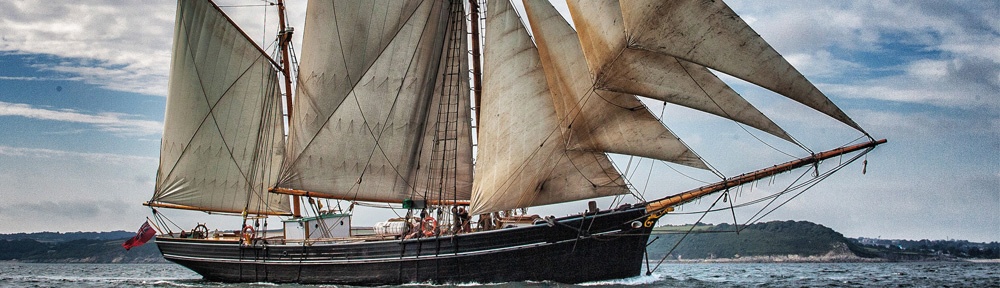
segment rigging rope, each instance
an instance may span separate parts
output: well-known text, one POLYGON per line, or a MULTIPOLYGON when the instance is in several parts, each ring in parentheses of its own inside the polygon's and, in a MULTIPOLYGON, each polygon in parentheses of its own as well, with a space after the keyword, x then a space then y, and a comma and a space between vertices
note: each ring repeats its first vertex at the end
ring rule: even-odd
MULTIPOLYGON (((652 274, 666 259, 693 230, 697 226, 696 224, 700 222, 709 213, 706 210, 697 221, 689 229, 672 247, 665 255, 664 257, 659 260, 655 267, 651 269, 647 266, 647 271, 646 275, 648 276, 652 274)), ((710 210, 721 200, 723 195, 721 195, 711 205, 708 210, 710 210)))
MULTIPOLYGON (((778 152, 794 158, 794 156, 779 149, 767 143, 752 133, 741 124, 734 120, 734 123, 752 137, 768 147, 769 147, 778 152)), ((720 105, 705 89, 699 82, 695 81, 695 82, 699 88, 712 102, 714 104, 725 114, 728 119, 733 119, 733 116, 720 105)), ((792 141, 795 144, 811 154, 815 153, 792 136, 786 133, 785 133, 792 141)), ((677 63, 685 72, 690 78, 694 79, 689 70, 680 61, 680 59, 674 58, 677 63)))
MULTIPOLYGON (((719 232, 734 232, 738 233, 748 226, 761 220, 768 215, 797 197, 809 190, 822 181, 864 156, 875 148, 871 147, 855 155, 845 162, 841 162, 837 166, 801 183, 798 183, 802 178, 814 169, 807 169, 783 190, 779 192, 738 205, 731 204, 729 208, 714 209, 719 200, 729 196, 728 190, 719 196, 712 204, 709 208, 703 211, 671 213, 676 215, 693 214, 701 214, 701 216, 696 222, 700 222, 708 213, 729 210, 733 211, 734 222, 735 220, 735 209, 752 205, 771 199, 771 201, 763 207, 753 216, 741 225, 737 224, 737 231, 716 231, 719 232), (792 192, 799 190, 799 192, 792 196, 762 215, 760 214, 782 195, 792 192)), ((653 269, 647 269, 647 275, 651 275, 679 245, 687 236, 692 233, 694 226, 692 226, 658 263, 653 269)))

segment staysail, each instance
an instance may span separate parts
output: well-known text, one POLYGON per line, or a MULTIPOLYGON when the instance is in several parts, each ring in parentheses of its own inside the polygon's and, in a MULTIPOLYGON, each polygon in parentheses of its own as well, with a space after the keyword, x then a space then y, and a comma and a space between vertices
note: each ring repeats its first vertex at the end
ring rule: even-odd
POLYGON ((627 154, 669 161, 698 168, 708 169, 703 161, 671 132, 633 95, 594 89, 581 46, 575 31, 547 0, 528 0, 524 1, 526 13, 529 19, 548 82, 555 100, 557 112, 562 120, 561 127, 565 128, 571 149, 627 154))
POLYGON ((366 201, 400 202, 406 199, 470 199, 472 165, 467 66, 460 59, 442 60, 448 55, 464 50, 464 35, 464 23, 452 19, 464 17, 461 5, 438 1, 309 1, 302 53, 293 118, 289 134, 288 152, 277 191, 284 189, 308 192, 310 196, 366 201))
POLYGON ((509 3, 504 1, 489 1, 484 46, 489 47, 484 53, 483 91, 478 158, 470 212, 474 214, 629 193, 622 176, 614 169, 606 155, 599 151, 568 150, 560 126, 560 121, 546 79, 538 52, 532 43, 524 26, 509 3))
POLYGON ((634 94, 673 103, 716 115, 742 123, 769 133, 785 140, 792 141, 790 136, 705 67, 665 54, 636 47, 630 42, 623 22, 621 9, 617 0, 595 1, 570 0, 568 5, 579 35, 579 39, 594 79, 594 85, 596 89, 634 94))
POLYGON ((277 74, 273 61, 224 15, 218 7, 208 1, 178 1, 163 137, 161 141, 160 161, 154 195, 148 205, 219 212, 261 214, 290 214, 288 197, 267 192, 277 179, 284 147, 283 123, 277 74))
MULTIPOLYGON (((629 49, 639 49, 671 56, 716 70, 750 82, 806 105, 858 130, 864 130, 793 67, 722 1, 682 0, 665 1, 653 0, 632 0, 620 1, 608 0, 612 2, 619 2, 629 49)), ((595 14, 581 13, 581 22, 595 14)), ((580 3, 579 8, 592 3, 580 3)), ((583 13, 588 9, 576 9, 583 13)))

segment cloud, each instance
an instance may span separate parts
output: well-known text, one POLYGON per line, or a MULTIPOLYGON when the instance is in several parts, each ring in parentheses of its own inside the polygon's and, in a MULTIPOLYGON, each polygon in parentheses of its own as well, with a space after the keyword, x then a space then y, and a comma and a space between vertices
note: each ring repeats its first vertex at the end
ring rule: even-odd
POLYGON ((982 49, 1000 43, 1000 22, 993 16, 1000 12, 999 5, 992 1, 961 2, 857 2, 801 1, 790 3, 732 1, 733 9, 744 16, 759 33, 811 79, 820 78, 819 86, 831 96, 922 104, 951 108, 970 109, 1000 109, 1000 101, 996 100, 996 91, 1000 91, 1000 49, 982 49), (868 79, 859 82, 851 79, 868 79))
POLYGON ((902 74, 843 84, 833 84, 821 85, 824 91, 830 94, 848 98, 869 99, 929 105, 950 108, 971 109, 984 108, 996 111, 1000 109, 1000 103, 997 99, 1000 88, 1000 62, 995 62, 984 58, 971 57, 939 60, 927 59, 913 61, 902 67, 902 74))
POLYGON ((124 136, 147 135, 156 134, 161 132, 163 126, 162 122, 146 120, 134 119, 138 116, 119 113, 108 113, 88 114, 73 110, 66 109, 54 110, 34 107, 28 104, 10 103, 0 101, 0 116, 19 116, 33 119, 59 121, 77 123, 90 124, 96 127, 100 130, 124 136))
POLYGON ((62 1, 3 1, 0 5, 0 50, 8 53, 52 55, 71 60, 54 66, 43 66, 37 68, 64 72, 72 78, 110 89, 165 96, 172 30, 174 4, 166 1, 141 2, 106 1, 82 2, 62 1))
POLYGON ((0 76, 0 80, 15 81, 80 81, 84 79, 81 77, 37 77, 15 76, 0 76))
MULTIPOLYGON (((42 63, 34 65, 36 69, 63 73, 71 79, 113 90, 163 96, 167 95, 167 84, 170 62, 176 4, 171 1, 130 1, 97 0, 84 2, 66 1, 0 1, 0 53, 52 55, 65 60, 60 63, 42 63)), ((228 1, 220 1, 223 8, 258 45, 271 43, 277 33, 276 9, 272 6, 240 8, 226 6, 230 4, 247 4, 228 1)), ((291 25, 299 29, 304 26, 304 2, 293 1, 287 6, 291 25)), ((294 43, 301 43, 301 33, 294 33, 294 43)))
POLYGON ((94 163, 107 164, 130 165, 136 163, 145 163, 158 161, 156 158, 150 157, 103 153, 91 153, 67 151, 38 148, 28 148, 4 146, 0 146, 0 156, 17 157, 42 158, 65 160, 76 159, 83 160, 94 163))

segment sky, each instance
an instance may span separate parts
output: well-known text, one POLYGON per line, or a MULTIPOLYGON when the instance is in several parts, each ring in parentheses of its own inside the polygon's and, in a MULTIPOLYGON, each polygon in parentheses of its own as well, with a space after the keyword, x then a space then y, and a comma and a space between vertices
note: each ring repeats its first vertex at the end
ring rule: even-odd
MULTIPOLYGON (((734 1, 726 1, 748 24, 873 136, 890 140, 867 156, 867 168, 855 163, 790 202, 761 220, 806 220, 828 226, 849 237, 879 237, 885 239, 960 239, 1000 242, 1000 44, 1000 1, 734 1)), ((0 233, 51 231, 103 231, 136 229, 151 212, 141 204, 152 196, 163 121, 175 4, 167 1, 34 1, 0 0, 0 184, 0 233)), ((803 156, 803 151, 759 131, 744 128, 713 116, 670 105, 646 102, 668 127, 724 175, 730 176, 791 159, 781 153, 803 156)), ((818 113, 751 84, 720 74, 721 78, 800 141, 819 150, 837 147, 857 138, 861 134, 818 113)), ((645 195, 661 197, 712 181, 712 173, 615 155, 614 160, 629 175, 638 175, 631 183, 645 195)), ((269 46, 274 28, 263 28, 258 19, 273 27, 277 17, 272 7, 224 7, 250 36, 269 46)), ((185 227, 209 220, 237 227, 230 218, 171 210, 167 216, 185 227)), ((734 192, 734 203, 747 202, 781 189, 778 184, 762 183, 734 192)), ((733 213, 713 213, 701 221, 711 223, 744 222, 760 209, 738 209, 733 213)), ((582 211, 586 204, 572 204, 539 208, 538 213, 561 215, 582 211)), ((289 1, 291 25, 301 32, 304 1, 289 1)), ((661 225, 696 222, 699 212, 662 218, 661 225)), ((697 212, 710 206, 713 198, 683 206, 678 212, 697 212)), ((363 218, 358 210, 356 224, 372 224, 383 216, 363 218)), ((227 0, 219 5, 257 5, 264 2, 227 0)))

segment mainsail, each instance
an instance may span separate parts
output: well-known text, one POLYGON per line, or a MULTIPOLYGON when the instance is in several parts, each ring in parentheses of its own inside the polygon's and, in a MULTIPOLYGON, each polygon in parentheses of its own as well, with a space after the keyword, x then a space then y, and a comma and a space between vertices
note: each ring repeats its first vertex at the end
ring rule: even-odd
POLYGON ((474 193, 470 208, 473 214, 629 193, 622 176, 614 169, 606 155, 600 151, 588 151, 570 150, 560 128, 561 120, 556 110, 539 55, 521 21, 507 1, 490 1, 487 8, 488 12, 484 45, 489 47, 484 54, 484 90, 480 126, 490 128, 480 130, 477 170, 473 189, 474 193))
POLYGON ((400 202, 406 199, 435 199, 466 200, 470 197, 472 173, 471 133, 467 63, 455 54, 464 54, 465 44, 462 5, 439 1, 310 1, 307 9, 302 56, 293 117, 290 126, 288 152, 278 189, 305 191, 311 196, 364 201, 400 202))
POLYGON ((267 192, 277 179, 284 146, 283 125, 277 74, 273 61, 224 15, 218 7, 208 1, 178 1, 172 61, 170 72, 166 113, 155 192, 148 205, 219 212, 261 214, 289 214, 288 197, 267 192))

